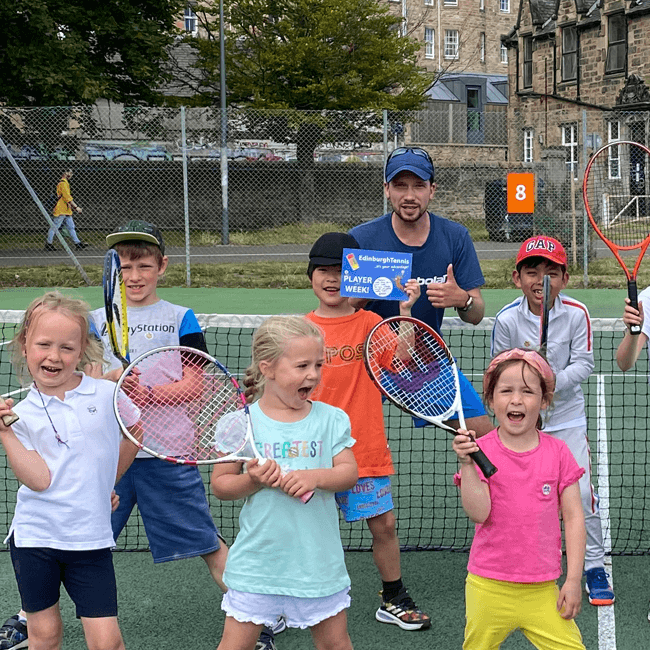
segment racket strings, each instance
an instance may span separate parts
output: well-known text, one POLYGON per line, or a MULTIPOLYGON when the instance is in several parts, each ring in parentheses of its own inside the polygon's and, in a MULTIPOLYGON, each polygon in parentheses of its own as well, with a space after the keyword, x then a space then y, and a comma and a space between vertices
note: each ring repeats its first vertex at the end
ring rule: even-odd
MULTIPOLYGON (((134 388, 127 379, 122 387, 126 395, 137 408, 140 415, 139 423, 143 431, 142 446, 160 456, 177 458, 193 462, 204 461, 238 451, 244 446, 246 438, 246 414, 242 431, 241 418, 229 418, 225 416, 243 412, 243 403, 235 381, 217 366, 202 356, 176 350, 163 350, 144 357, 133 368, 130 375, 138 378, 134 388)), ((118 401, 118 413, 122 417, 122 410, 130 407, 118 401)))
POLYGON ((589 173, 585 183, 585 192, 589 210, 597 226, 608 240, 618 247, 634 247, 640 245, 650 232, 650 195, 646 178, 646 171, 650 162, 646 148, 634 143, 623 142, 610 145, 599 151, 592 161, 589 173))
POLYGON ((456 384, 454 372, 447 352, 430 333, 415 326, 398 330, 393 329, 395 322, 376 329, 371 342, 369 364, 372 372, 384 390, 403 407, 411 411, 434 417, 438 417, 449 412, 454 405, 456 394, 456 384))

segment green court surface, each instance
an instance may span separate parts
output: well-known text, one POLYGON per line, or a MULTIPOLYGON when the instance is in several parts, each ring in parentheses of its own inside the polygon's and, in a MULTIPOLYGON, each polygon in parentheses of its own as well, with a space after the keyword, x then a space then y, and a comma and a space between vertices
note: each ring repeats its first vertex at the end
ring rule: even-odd
MULTIPOLYGON (((202 288, 172 287, 159 289, 159 294, 161 298, 192 308, 197 313, 266 314, 301 313, 306 312, 315 307, 315 299, 311 289, 256 289, 202 288)), ((576 289, 568 292, 570 296, 586 304, 592 317, 618 317, 622 314, 625 295, 623 290, 601 289, 576 289)), ((30 301, 40 296, 47 289, 37 288, 0 289, 0 309, 25 309, 30 301)), ((521 294, 518 289, 489 289, 482 292, 486 303, 486 316, 494 316, 500 308, 521 294)), ((76 289, 64 289, 65 293, 84 298, 94 309, 103 305, 102 287, 86 287, 76 289)), ((454 315, 449 309, 447 315, 454 315)))
MULTIPOLYGON (((433 617, 433 627, 429 631, 409 632, 374 621, 381 584, 369 552, 350 551, 345 555, 352 582, 352 606, 349 612, 349 631, 356 650, 394 648, 450 650, 462 647, 464 620, 464 579, 472 528, 459 506, 456 490, 450 480, 455 464, 448 434, 412 427, 409 418, 386 405, 387 428, 397 472, 394 482, 400 541, 405 547, 454 548, 402 552, 403 579, 419 605, 433 617)), ((647 555, 650 550, 650 509, 645 501, 650 495, 650 454, 647 432, 648 379, 645 357, 634 371, 624 375, 616 370, 612 357, 621 332, 605 329, 595 332, 596 371, 585 384, 593 459, 593 478, 600 494, 606 541, 613 551, 611 570, 617 598, 615 607, 597 608, 590 606, 585 595, 578 623, 588 650, 633 650, 650 648, 650 625, 648 621, 647 555)), ((154 565, 148 552, 119 552, 114 555, 117 575, 121 627, 129 650, 174 650, 180 646, 201 650, 214 650, 219 640, 224 618, 220 608, 221 595, 200 558, 154 565)), ((192 307, 199 314, 259 314, 304 312, 315 307, 312 290, 250 290, 177 288, 160 290, 161 297, 192 307)), ((444 333, 452 349, 459 355, 459 364, 478 389, 489 349, 489 323, 482 326, 444 333)), ((233 331, 244 327, 242 336, 222 325, 208 327, 208 346, 235 372, 240 373, 248 362, 251 325, 234 319, 233 331)), ((594 318, 619 317, 625 292, 609 290, 569 291, 569 295, 585 303, 594 318)), ((19 599, 8 553, 0 553, 0 617, 15 613, 19 599)), ((81 627, 66 594, 61 600, 66 630, 63 650, 80 650, 85 647, 81 627)), ((215 520, 229 542, 236 533, 237 507, 211 500, 215 520)), ((22 309, 43 291, 38 289, 0 291, 0 309, 22 309)), ((289 630, 277 638, 277 650, 297 650, 311 647, 308 631, 289 630)), ((369 536, 364 526, 342 524, 342 538, 348 548, 369 548, 369 536)), ((484 290, 489 317, 520 293, 514 290, 484 290)), ((101 287, 65 291, 86 298, 94 308, 102 304, 101 287)), ((506 650, 518 650, 532 647, 518 631, 501 646, 506 650)), ((123 536, 141 539, 137 523, 130 524, 123 536)), ((14 508, 10 499, 0 504, 0 515, 14 508)), ((16 490, 10 477, 4 481, 4 492, 16 490)), ((146 547, 146 540, 134 542, 134 547, 146 547)))
MULTIPOLYGON (((176 650, 181 647, 196 650, 214 650, 220 638, 224 617, 220 608, 221 594, 211 579, 202 560, 191 559, 154 566, 148 553, 117 553, 115 557, 118 591, 120 623, 127 650, 176 650)), ((464 581, 467 554, 443 552, 402 553, 403 576, 416 600, 431 614, 434 622, 432 628, 426 631, 406 632, 394 626, 375 622, 374 613, 379 603, 378 591, 380 586, 370 553, 348 553, 346 559, 352 583, 352 604, 348 616, 348 627, 355 650, 374 650, 381 648, 415 650, 461 650, 464 622, 464 581)), ((650 645, 650 625, 647 620, 647 557, 616 557, 613 565, 617 597, 615 625, 616 646, 598 640, 598 620, 603 608, 590 607, 585 596, 577 621, 587 650, 646 650, 650 645)), ((0 611, 8 616, 14 613, 19 599, 8 554, 3 552, 0 556, 0 579, 4 587, 0 593, 0 611)), ((85 646, 80 622, 75 618, 73 604, 64 592, 61 601, 65 632, 63 650, 83 650, 85 646)), ((312 647, 308 631, 289 630, 276 638, 277 650, 304 650, 312 647)), ((503 650, 522 650, 533 648, 520 632, 515 632, 502 646, 503 650)))

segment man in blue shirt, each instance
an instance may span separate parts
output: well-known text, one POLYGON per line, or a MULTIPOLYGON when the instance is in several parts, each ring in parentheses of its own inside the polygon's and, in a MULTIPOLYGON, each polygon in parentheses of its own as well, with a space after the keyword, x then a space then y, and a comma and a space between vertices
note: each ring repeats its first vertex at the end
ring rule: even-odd
MULTIPOLYGON (((412 274, 425 289, 411 310, 413 316, 427 323, 439 333, 445 308, 453 307, 463 321, 476 325, 483 319, 485 307, 480 288, 485 282, 472 240, 466 227, 428 212, 428 204, 435 194, 434 169, 430 156, 423 148, 396 148, 388 158, 385 171, 384 191, 392 206, 392 212, 355 227, 349 231, 363 249, 413 253, 412 274)), ((480 436, 494 428, 484 409, 481 400, 469 381, 459 372, 463 405, 467 426, 480 436)), ((398 314, 398 303, 394 301, 368 301, 354 298, 353 305, 374 311, 384 318, 398 314)), ((456 426, 459 421, 453 420, 449 423, 456 426)), ((416 421, 420 426, 424 426, 424 421, 416 421)))

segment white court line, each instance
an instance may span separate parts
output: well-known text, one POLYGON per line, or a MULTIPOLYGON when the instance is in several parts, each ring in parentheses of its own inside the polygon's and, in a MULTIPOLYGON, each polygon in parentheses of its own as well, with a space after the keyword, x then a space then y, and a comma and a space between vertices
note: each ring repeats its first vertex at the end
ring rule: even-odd
MULTIPOLYGON (((597 383, 597 465, 599 505, 605 555, 605 571, 610 574, 610 583, 613 588, 613 578, 611 552, 610 494, 607 429, 605 395, 605 377, 601 374, 596 375, 597 383)), ((598 606, 598 650, 616 650, 615 618, 614 605, 608 606, 598 606)))

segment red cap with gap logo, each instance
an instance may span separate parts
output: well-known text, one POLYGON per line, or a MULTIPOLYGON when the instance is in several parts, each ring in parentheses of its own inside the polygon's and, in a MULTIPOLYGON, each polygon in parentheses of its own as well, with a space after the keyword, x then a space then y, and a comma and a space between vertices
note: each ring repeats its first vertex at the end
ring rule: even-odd
POLYGON ((531 257, 541 257, 567 268, 568 264, 566 253, 562 243, 551 237, 544 235, 539 235, 530 238, 523 242, 519 250, 516 261, 517 266, 524 260, 531 257))

